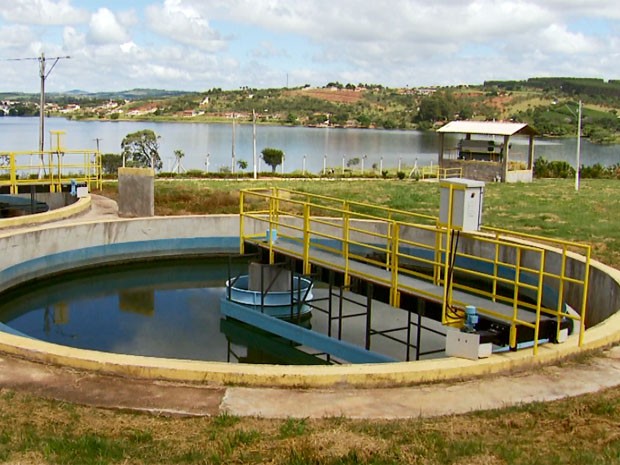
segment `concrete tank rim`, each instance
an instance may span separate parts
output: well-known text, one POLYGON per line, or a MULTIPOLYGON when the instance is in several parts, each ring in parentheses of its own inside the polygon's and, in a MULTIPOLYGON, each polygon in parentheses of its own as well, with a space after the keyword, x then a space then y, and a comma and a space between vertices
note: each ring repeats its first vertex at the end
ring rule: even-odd
POLYGON ((0 219, 0 229, 27 226, 44 225, 50 222, 66 219, 84 212, 88 210, 91 206, 92 202, 91 196, 89 195, 79 199, 71 205, 41 213, 31 215, 27 215, 11 218, 6 218, 0 219))
MULTIPOLYGON (((359 387, 400 386, 443 381, 454 381, 553 363, 584 351, 604 348, 620 342, 620 313, 615 313, 606 320, 585 331, 583 347, 578 348, 576 336, 572 336, 563 344, 546 344, 539 347, 539 354, 534 358, 529 350, 496 354, 489 358, 476 361, 453 358, 394 363, 326 366, 295 366, 232 364, 221 362, 198 361, 117 354, 68 347, 38 340, 0 332, 0 351, 34 361, 59 365, 70 368, 144 379, 228 385, 318 388, 341 386, 359 387)), ((65 228, 94 223, 137 222, 144 220, 139 218, 115 218, 102 221, 78 221, 67 224, 49 224, 0 233, 0 237, 12 236, 53 228, 65 228)), ((610 277, 620 285, 620 271, 591 259, 591 265, 610 277)), ((172 221, 178 218, 204 217, 202 215, 187 215, 175 217, 154 217, 150 219, 172 221)), ((238 218, 238 214, 226 215, 210 215, 221 218, 238 218)))

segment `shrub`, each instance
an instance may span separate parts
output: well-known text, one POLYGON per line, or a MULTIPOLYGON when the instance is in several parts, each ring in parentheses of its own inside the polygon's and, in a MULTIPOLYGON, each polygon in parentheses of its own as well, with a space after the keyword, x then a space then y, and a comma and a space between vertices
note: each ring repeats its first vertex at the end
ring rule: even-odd
POLYGON ((540 178, 567 178, 575 176, 575 170, 565 161, 555 161, 549 162, 541 157, 536 159, 534 165, 534 176, 540 178))

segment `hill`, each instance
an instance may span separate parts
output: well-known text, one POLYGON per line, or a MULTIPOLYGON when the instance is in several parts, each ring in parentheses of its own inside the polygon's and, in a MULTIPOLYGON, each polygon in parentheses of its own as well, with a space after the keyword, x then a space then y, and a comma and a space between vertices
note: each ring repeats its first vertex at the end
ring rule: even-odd
MULTIPOLYGON (((416 88, 389 88, 374 84, 341 84, 336 82, 317 89, 307 86, 297 88, 269 89, 245 88, 227 91, 216 88, 203 92, 190 92, 156 89, 134 89, 117 92, 103 92, 91 93, 76 90, 63 94, 49 94, 47 101, 56 105, 46 111, 74 118, 213 121, 230 121, 233 117, 240 122, 251 122, 254 110, 260 123, 267 124, 394 129, 433 128, 455 119, 508 120, 526 122, 545 135, 560 136, 574 134, 577 126, 578 100, 583 102, 583 136, 600 143, 614 143, 620 141, 620 121, 617 114, 620 109, 620 80, 606 80, 589 78, 551 77, 547 78, 532 78, 521 81, 487 81, 483 85, 471 86, 416 88)), ((34 114, 38 97, 34 94, 0 93, 2 100, 31 101, 30 111, 20 111, 16 114, 34 114)))

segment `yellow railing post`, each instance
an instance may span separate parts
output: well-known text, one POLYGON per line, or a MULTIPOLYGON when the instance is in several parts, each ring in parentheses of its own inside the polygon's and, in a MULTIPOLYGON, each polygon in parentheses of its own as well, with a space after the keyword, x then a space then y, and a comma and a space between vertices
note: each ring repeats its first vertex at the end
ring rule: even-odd
POLYGON ((540 251, 540 263, 538 275, 537 293, 536 306, 536 316, 534 332, 534 338, 533 355, 538 355, 538 344, 540 328, 540 322, 542 303, 544 280, 545 252, 543 248, 540 251))
POLYGON ((303 274, 309 275, 311 271, 311 266, 309 257, 310 243, 310 204, 306 201, 303 206, 303 247, 303 274))
POLYGON ((343 205, 343 245, 342 243, 343 257, 345 262, 344 279, 344 285, 349 287, 350 283, 349 268, 350 268, 349 257, 350 225, 350 215, 349 211, 350 207, 349 203, 345 201, 343 205))
POLYGON ((562 250, 561 264, 558 294, 556 309, 557 313, 556 328, 556 338, 559 337, 562 319, 562 316, 564 304, 564 287, 566 275, 567 244, 564 244, 562 250))
POLYGON ((400 293, 398 289, 399 265, 399 256, 398 258, 400 229, 398 223, 393 222, 392 225, 391 252, 391 278, 390 301, 390 305, 394 307, 399 307, 400 303, 400 293))
POLYGON ((279 203, 277 197, 273 196, 269 199, 269 225, 268 234, 269 256, 269 263, 274 265, 275 261, 275 254, 273 246, 274 227, 277 221, 277 210, 279 203))
POLYGON ((11 153, 9 154, 10 162, 10 192, 11 194, 15 194, 18 192, 17 183, 16 165, 15 158, 15 153, 11 153))
POLYGON ((579 341, 578 343, 580 347, 582 346, 586 325, 585 327, 587 308, 587 297, 589 286, 589 275, 591 256, 591 246, 586 246, 586 260, 584 272, 583 293, 581 305, 581 317, 580 328, 579 341))
POLYGON ((448 213, 448 217, 445 241, 444 259, 443 286, 442 320, 442 324, 448 324, 447 309, 451 306, 449 286, 450 284, 450 264, 452 240, 452 227, 453 205, 453 186, 449 185, 448 213))
POLYGON ((510 338, 509 344, 512 349, 516 349, 517 343, 517 334, 516 322, 518 318, 518 300, 520 284, 521 260, 521 249, 517 247, 515 251, 515 272, 513 296, 513 314, 511 322, 510 334, 510 338))
POLYGON ((497 296, 497 285, 498 281, 499 263, 499 254, 500 248, 498 240, 497 242, 498 237, 495 237, 495 251, 493 271, 492 295, 492 299, 495 303, 497 296))
POLYGON ((244 190, 240 190, 239 219, 240 230, 239 234, 240 244, 239 249, 242 256, 245 252, 245 247, 244 224, 244 204, 245 194, 244 190))

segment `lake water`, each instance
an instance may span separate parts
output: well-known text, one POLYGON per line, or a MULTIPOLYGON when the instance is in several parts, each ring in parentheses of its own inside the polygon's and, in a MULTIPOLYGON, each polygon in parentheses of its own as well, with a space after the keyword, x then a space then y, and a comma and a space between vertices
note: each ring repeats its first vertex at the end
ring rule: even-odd
MULTIPOLYGON (((416 162, 420 166, 437 163, 438 136, 434 132, 290 127, 272 126, 257 126, 256 146, 260 172, 271 169, 260 162, 260 151, 267 146, 285 151, 284 172, 306 169, 309 173, 319 173, 325 166, 340 169, 344 161, 354 157, 364 160, 365 170, 375 165, 379 168, 413 167, 416 162)), ((129 133, 150 128, 160 136, 160 155, 164 164, 164 170, 171 170, 174 164, 174 151, 178 149, 185 153, 182 163, 185 169, 207 169, 212 172, 231 166, 232 144, 232 124, 113 121, 73 121, 62 118, 46 118, 46 147, 50 146, 49 130, 65 130, 64 147, 72 150, 97 148, 95 139, 100 139, 100 150, 104 153, 120 153, 121 140, 129 133)), ((35 117, 0 117, 0 151, 37 150, 39 119, 35 117)), ((536 138, 535 157, 543 157, 549 160, 565 160, 574 166, 576 161, 576 138, 536 138)), ((582 138, 581 145, 581 164, 588 166, 597 163, 607 166, 620 163, 620 145, 605 146, 592 144, 582 138)), ((252 125, 237 123, 235 131, 235 148, 236 160, 246 160, 249 172, 253 169, 252 125)), ((527 138, 513 138, 512 158, 525 157, 527 138)), ((459 136, 448 139, 448 147, 455 146, 459 136)))

